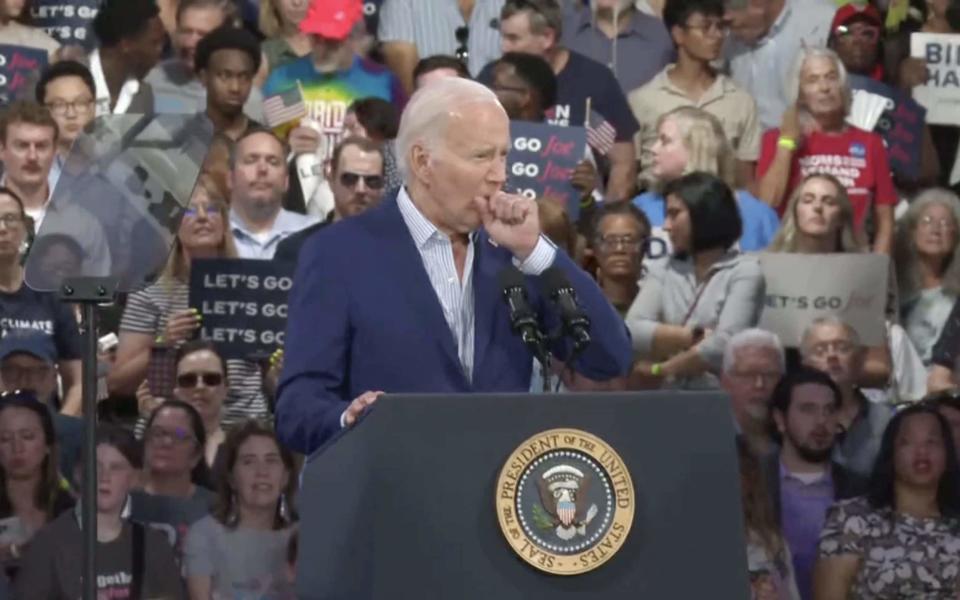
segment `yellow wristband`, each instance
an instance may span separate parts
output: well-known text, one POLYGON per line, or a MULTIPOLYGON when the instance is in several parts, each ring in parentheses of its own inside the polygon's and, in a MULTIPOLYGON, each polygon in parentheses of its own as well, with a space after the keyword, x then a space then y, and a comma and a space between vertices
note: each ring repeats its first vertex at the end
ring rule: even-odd
POLYGON ((794 152, 797 148, 797 143, 795 139, 786 136, 782 136, 778 138, 777 145, 778 147, 787 149, 794 152))
POLYGON ((650 371, 653 376, 655 376, 659 377, 662 373, 662 365, 659 363, 654 363, 651 367, 650 371))

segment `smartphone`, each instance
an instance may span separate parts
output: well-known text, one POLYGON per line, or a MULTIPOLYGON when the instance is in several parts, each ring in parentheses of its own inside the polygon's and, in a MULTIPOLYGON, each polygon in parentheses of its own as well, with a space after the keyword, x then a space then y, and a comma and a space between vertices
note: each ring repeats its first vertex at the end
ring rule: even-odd
POLYGON ((111 332, 99 338, 98 343, 98 351, 100 354, 104 354, 113 350, 117 347, 119 342, 117 334, 111 332))
POLYGON ((157 398, 169 399, 173 397, 173 390, 175 386, 176 370, 176 347, 164 345, 153 345, 151 349, 147 370, 147 378, 151 395, 157 398))

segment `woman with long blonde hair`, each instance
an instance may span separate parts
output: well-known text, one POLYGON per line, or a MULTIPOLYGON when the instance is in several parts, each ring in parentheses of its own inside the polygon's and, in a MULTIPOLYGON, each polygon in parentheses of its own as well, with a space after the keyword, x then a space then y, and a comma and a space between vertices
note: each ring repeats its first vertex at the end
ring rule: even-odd
POLYGON ((805 177, 790 196, 781 227, 770 246, 768 251, 779 252, 808 253, 860 252, 865 249, 855 232, 853 208, 844 186, 835 176, 823 173, 815 173, 805 177))
MULTIPOLYGON (((165 399, 151 397, 146 376, 151 353, 155 347, 174 349, 199 334, 200 316, 196 309, 189 307, 189 274, 192 260, 208 258, 235 258, 237 254, 229 224, 229 210, 226 191, 211 176, 201 175, 181 222, 174 246, 165 269, 157 281, 146 289, 130 294, 121 322, 116 362, 108 377, 108 385, 112 393, 131 395, 136 393, 141 415, 149 414, 158 402, 165 399)), ((268 415, 268 406, 263 390, 262 375, 257 363, 233 358, 227 361, 229 392, 224 408, 223 421, 224 426, 250 418, 260 418, 268 415)))
MULTIPOLYGON (((790 196, 781 228, 767 251, 803 254, 822 254, 867 252, 869 248, 855 225, 855 212, 844 185, 835 176, 824 173, 814 173, 803 178, 790 196)), ((901 326, 897 322, 897 291, 895 274, 891 266, 886 307, 888 322, 888 339, 886 344, 869 348, 860 383, 864 387, 885 388, 889 385, 900 399, 917 399, 926 393, 925 378, 920 359, 901 326)))
MULTIPOLYGON (((650 221, 656 236, 666 240, 661 229, 665 216, 665 205, 662 189, 670 182, 692 172, 704 172, 714 175, 736 190, 736 158, 719 120, 714 116, 700 109, 692 107, 681 107, 662 115, 657 124, 658 137, 652 149, 654 165, 651 171, 656 179, 655 189, 644 193, 633 199, 634 204, 644 212, 650 221)), ((739 241, 740 249, 744 251, 760 250, 766 247, 777 230, 779 219, 774 211, 745 190, 737 190, 736 197, 743 224, 743 233, 739 241)))

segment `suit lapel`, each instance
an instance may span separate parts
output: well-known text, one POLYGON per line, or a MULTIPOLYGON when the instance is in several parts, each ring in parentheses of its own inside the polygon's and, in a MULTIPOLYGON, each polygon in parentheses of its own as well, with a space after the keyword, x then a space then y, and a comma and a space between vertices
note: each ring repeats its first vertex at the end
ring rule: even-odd
POLYGON ((414 318, 423 323, 423 330, 426 336, 434 338, 440 344, 442 353, 448 360, 448 367, 454 368, 466 382, 453 335, 443 313, 439 300, 430 280, 418 249, 400 211, 395 197, 384 200, 379 210, 383 211, 382 223, 385 229, 382 239, 384 246, 380 256, 391 266, 388 272, 397 280, 395 288, 408 299, 411 307, 417 312, 413 315, 398 315, 398 318, 414 318))
POLYGON ((493 249, 485 232, 481 231, 476 237, 473 277, 475 324, 474 381, 479 380, 486 350, 492 339, 499 307, 498 271, 502 266, 494 255, 493 249))

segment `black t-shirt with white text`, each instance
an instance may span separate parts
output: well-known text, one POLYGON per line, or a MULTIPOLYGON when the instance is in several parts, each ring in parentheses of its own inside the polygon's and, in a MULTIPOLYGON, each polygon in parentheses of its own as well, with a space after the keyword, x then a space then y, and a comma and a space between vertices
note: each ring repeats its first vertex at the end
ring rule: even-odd
POLYGON ((16 293, 0 293, 0 336, 5 336, 11 333, 24 334, 34 333, 51 337, 57 352, 57 360, 81 359, 82 345, 77 322, 69 306, 59 300, 53 293, 36 291, 23 284, 16 293))
MULTIPOLYGON (((73 599, 80 597, 82 568, 82 537, 75 511, 67 511, 38 532, 29 545, 14 583, 14 599, 55 598, 73 599)), ((149 527, 144 527, 143 562, 141 597, 177 600, 186 597, 172 549, 163 534, 149 527)), ((125 521, 120 535, 114 541, 97 543, 97 599, 121 599, 130 597, 133 580, 133 525, 125 521)))

